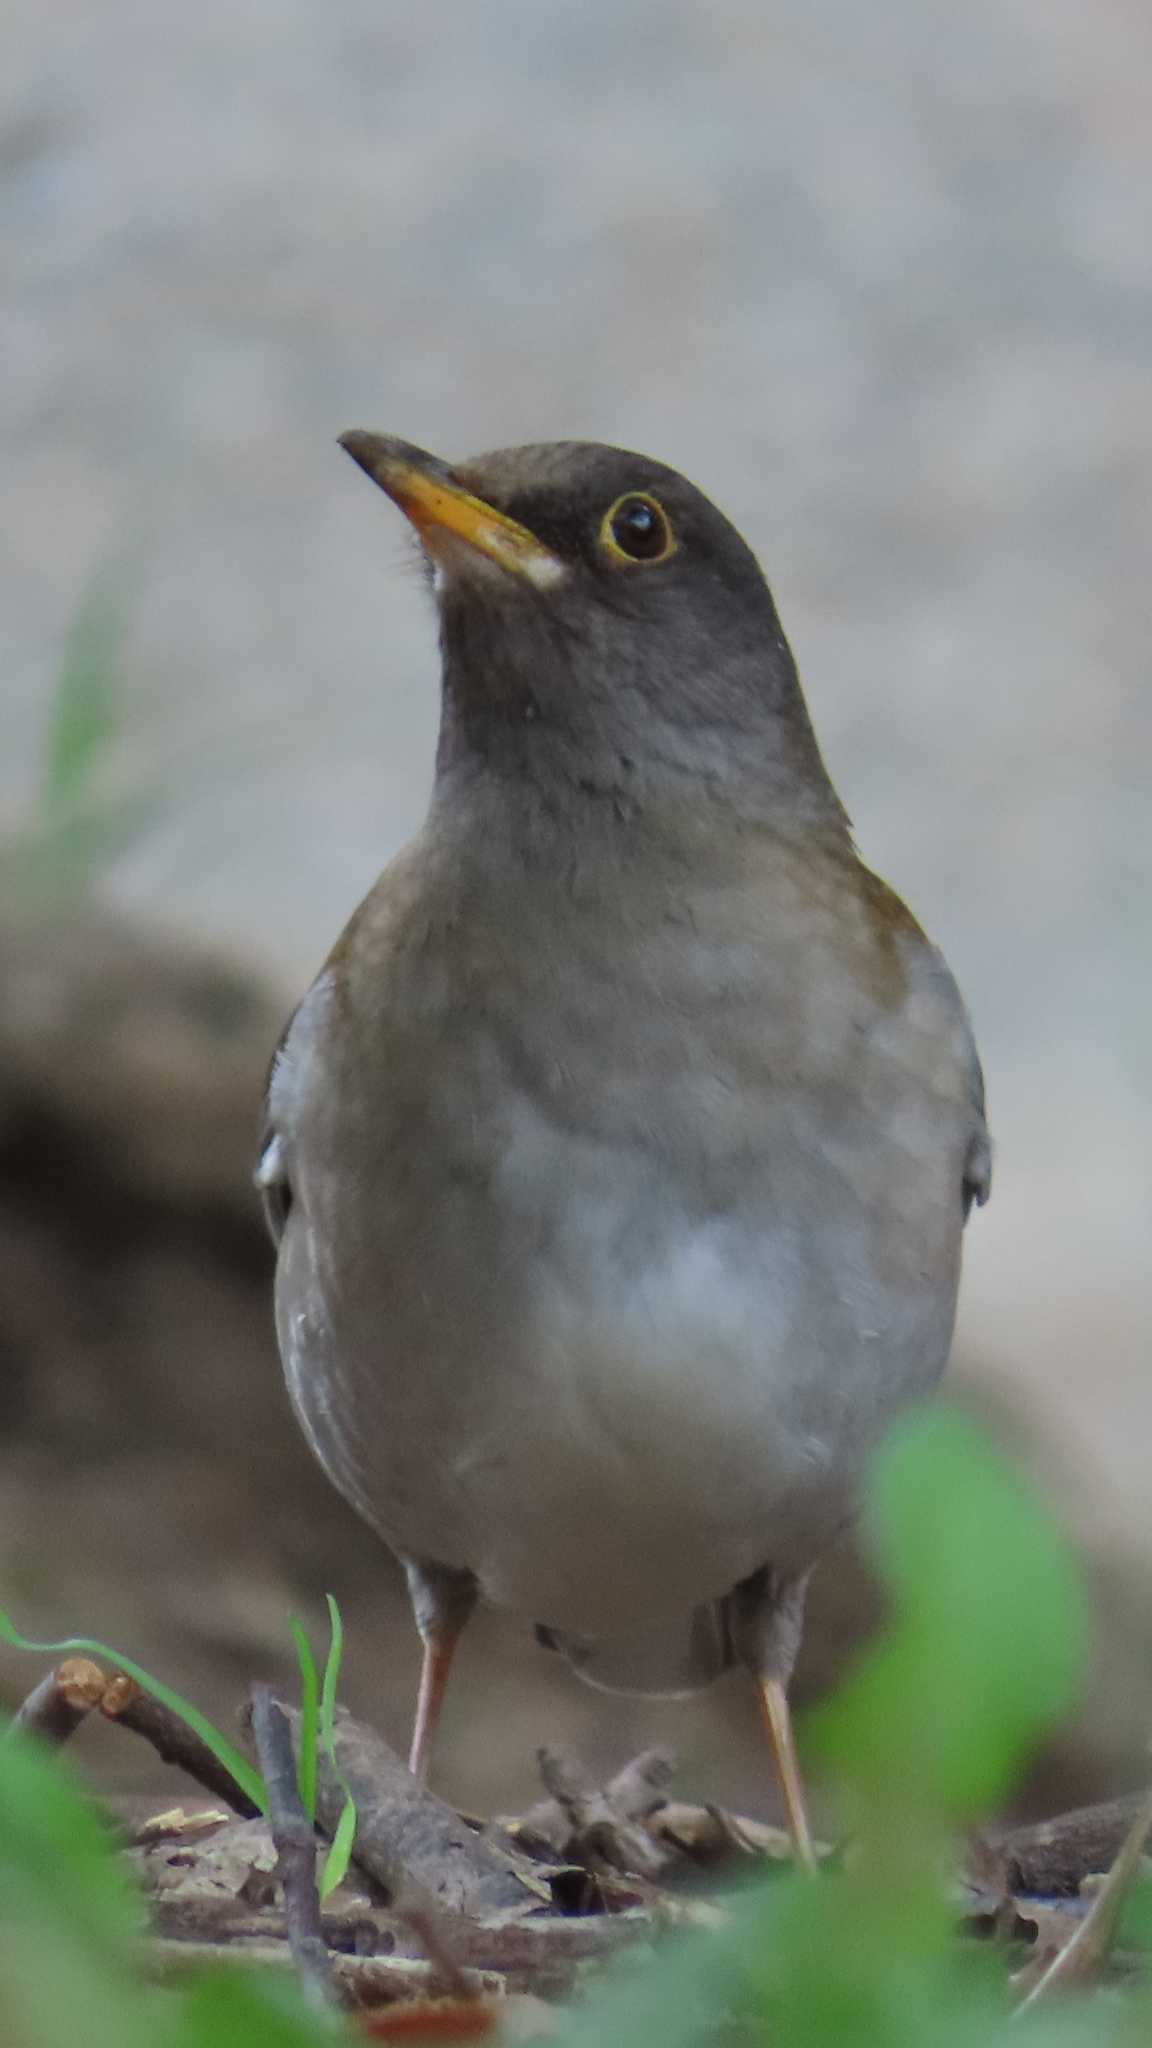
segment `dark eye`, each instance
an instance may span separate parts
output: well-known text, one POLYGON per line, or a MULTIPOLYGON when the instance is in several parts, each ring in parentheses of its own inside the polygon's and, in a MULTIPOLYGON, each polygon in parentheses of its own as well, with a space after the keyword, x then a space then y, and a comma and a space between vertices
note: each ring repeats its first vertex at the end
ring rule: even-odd
POLYGON ((601 541, 610 554, 636 562, 649 563, 661 560, 673 551, 675 544, 668 518, 658 501, 647 494, 629 493, 617 500, 605 515, 601 530, 601 541))

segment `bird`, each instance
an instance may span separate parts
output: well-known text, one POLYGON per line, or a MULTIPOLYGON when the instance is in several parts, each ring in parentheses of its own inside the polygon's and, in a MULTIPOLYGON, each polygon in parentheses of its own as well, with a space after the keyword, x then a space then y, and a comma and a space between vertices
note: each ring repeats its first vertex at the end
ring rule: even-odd
POLYGON ((822 757, 770 588, 751 548, 701 490, 660 461, 596 442, 534 443, 451 464, 399 438, 356 429, 340 445, 414 529, 439 614, 442 710, 427 819, 356 910, 291 1019, 271 1062, 258 1179, 277 1249, 276 1325, 290 1399, 319 1463, 404 1566, 423 1655, 409 1763, 425 1776, 458 1640, 478 1598, 516 1611, 593 1686, 644 1696, 688 1694, 739 1663, 754 1677, 796 1858, 809 1871, 816 1859, 787 1695, 812 1567, 855 1516, 869 1459, 900 1412, 932 1391, 951 1347, 964 1223, 991 1183, 983 1082, 968 1015, 946 963, 900 899, 862 861, 822 757))

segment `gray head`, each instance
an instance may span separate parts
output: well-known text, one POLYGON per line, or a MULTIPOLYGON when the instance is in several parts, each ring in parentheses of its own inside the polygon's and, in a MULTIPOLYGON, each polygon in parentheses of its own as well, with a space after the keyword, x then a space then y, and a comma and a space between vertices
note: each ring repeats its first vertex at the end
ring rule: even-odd
POLYGON ((694 803, 714 793, 744 812, 843 829, 843 814, 819 758, 793 660, 760 566, 737 530, 697 488, 663 463, 595 442, 559 442, 502 450, 451 466, 400 440, 354 431, 341 444, 411 519, 432 566, 441 619, 444 703, 439 765, 441 775, 484 763, 499 772, 554 784, 558 776, 590 794, 677 788, 694 803))

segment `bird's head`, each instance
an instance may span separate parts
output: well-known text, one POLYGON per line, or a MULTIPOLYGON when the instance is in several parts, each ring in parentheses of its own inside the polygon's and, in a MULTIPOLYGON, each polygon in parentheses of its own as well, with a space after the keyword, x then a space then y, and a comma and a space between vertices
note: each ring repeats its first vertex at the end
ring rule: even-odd
POLYGON ((445 700, 441 760, 495 749, 507 764, 565 760, 587 788, 617 789, 621 778, 669 777, 723 788, 729 801, 744 784, 787 791, 801 812, 840 813, 814 743, 794 664, 763 572, 738 531, 699 489, 666 465, 617 447, 585 442, 546 443, 501 450, 453 466, 396 438, 355 430, 341 437, 341 446, 410 519, 431 565, 441 617, 445 700))

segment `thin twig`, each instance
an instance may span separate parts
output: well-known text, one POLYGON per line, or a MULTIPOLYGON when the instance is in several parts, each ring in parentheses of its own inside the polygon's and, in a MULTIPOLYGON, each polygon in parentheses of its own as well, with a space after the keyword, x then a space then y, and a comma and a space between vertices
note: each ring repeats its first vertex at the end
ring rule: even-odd
POLYGON ((60 1746, 75 1732, 93 1708, 101 1702, 108 1684, 108 1675, 95 1663, 84 1657, 69 1658, 44 1677, 23 1702, 13 1719, 9 1731, 33 1732, 52 1746, 60 1746))
POLYGON ((163 1761, 177 1767, 244 1818, 253 1818, 260 1812, 205 1743, 161 1701, 123 1673, 111 1678, 99 1706, 104 1715, 148 1741, 163 1761))
POLYGON ((332 1974, 328 1950, 322 1928, 316 1873, 316 1832, 301 1804, 291 1732, 285 1713, 266 1684, 251 1687, 251 1731, 269 1801, 269 1823, 278 1858, 277 1873, 283 1889, 285 1924, 290 1949, 304 1983, 316 2002, 327 2005, 332 1999, 332 1974))

